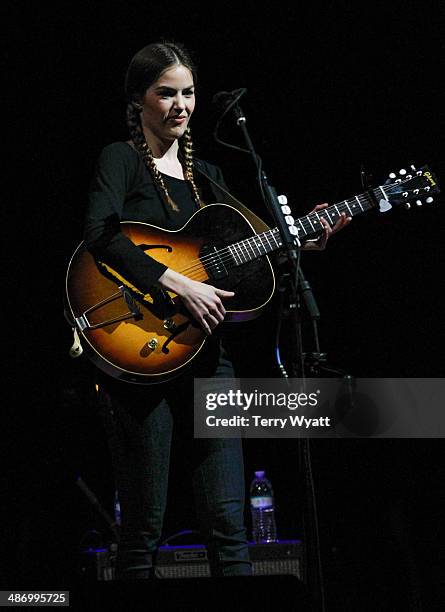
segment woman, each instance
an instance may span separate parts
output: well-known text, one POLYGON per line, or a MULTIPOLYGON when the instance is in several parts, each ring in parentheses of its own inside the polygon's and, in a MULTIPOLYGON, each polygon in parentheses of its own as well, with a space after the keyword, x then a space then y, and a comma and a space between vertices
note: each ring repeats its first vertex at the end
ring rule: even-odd
MULTIPOLYGON (((120 220, 147 222, 166 229, 178 229, 203 203, 223 200, 214 185, 202 183, 199 190, 193 170, 192 144, 189 123, 195 107, 196 70, 186 50, 180 45, 166 42, 152 44, 139 51, 131 61, 126 75, 127 119, 131 140, 106 146, 100 157, 90 193, 85 232, 86 244, 94 256, 112 267, 145 294, 155 284, 179 295, 188 310, 211 338, 186 373, 170 382, 148 387, 140 387, 101 377, 100 395, 121 506, 121 529, 116 573, 121 579, 146 578, 153 574, 154 557, 161 533, 166 501, 170 450, 173 422, 188 444, 195 503, 202 536, 206 539, 212 575, 250 575, 251 571, 243 516, 245 487, 241 441, 234 439, 192 439, 193 377, 233 377, 232 365, 212 332, 225 317, 224 303, 235 294, 187 278, 150 258, 120 232, 120 220)), ((323 249, 330 234, 343 226, 348 220, 342 218, 332 230, 326 223, 324 233, 317 246, 323 249)), ((221 171, 211 164, 200 162, 206 173, 223 186, 221 171)))

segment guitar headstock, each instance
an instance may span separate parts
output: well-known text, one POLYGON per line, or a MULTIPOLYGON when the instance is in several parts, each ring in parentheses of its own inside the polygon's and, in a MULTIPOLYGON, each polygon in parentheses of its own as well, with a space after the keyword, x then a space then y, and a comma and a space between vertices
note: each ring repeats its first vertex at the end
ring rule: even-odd
POLYGON ((418 169, 412 164, 409 170, 403 169, 399 171, 398 176, 394 173, 390 173, 388 181, 378 189, 383 190, 390 204, 404 204, 406 208, 410 208, 413 201, 418 207, 425 203, 432 203, 434 199, 432 195, 440 193, 438 182, 434 174, 429 170, 428 166, 424 166, 418 169))

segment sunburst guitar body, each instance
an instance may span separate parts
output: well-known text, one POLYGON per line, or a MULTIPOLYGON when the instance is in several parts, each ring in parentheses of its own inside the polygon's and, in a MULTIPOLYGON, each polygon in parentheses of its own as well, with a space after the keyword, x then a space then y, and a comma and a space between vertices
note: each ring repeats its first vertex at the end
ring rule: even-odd
MULTIPOLYGON (((207 336, 184 308, 178 296, 154 287, 150 294, 145 296, 109 266, 96 261, 82 242, 76 250, 69 264, 66 280, 67 317, 80 335, 82 347, 95 364, 108 374, 128 382, 151 384, 179 375, 203 347, 207 336)), ((256 317, 272 297, 275 285, 274 273, 268 257, 258 257, 273 249, 261 246, 252 225, 239 211, 225 204, 212 204, 197 211, 182 229, 172 231, 137 222, 121 222, 121 231, 149 256, 192 279, 234 292, 235 296, 224 301, 227 312, 225 322, 245 321, 256 317)))

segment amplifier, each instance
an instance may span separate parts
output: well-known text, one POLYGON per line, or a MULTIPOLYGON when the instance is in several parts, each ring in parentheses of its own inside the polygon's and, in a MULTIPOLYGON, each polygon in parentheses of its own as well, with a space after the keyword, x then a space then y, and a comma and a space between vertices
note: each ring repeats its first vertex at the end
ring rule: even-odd
MULTIPOLYGON (((302 580, 302 542, 292 540, 266 544, 249 544, 249 553, 253 566, 254 575, 292 574, 302 580)), ((202 577, 211 576, 207 556, 207 549, 203 546, 196 545, 194 546, 164 546, 159 548, 155 573, 158 578, 177 578, 202 577)))
MULTIPOLYGON (((249 544, 249 552, 253 567, 254 575, 292 575, 304 581, 303 560, 303 546, 300 540, 287 540, 274 543, 264 544, 249 544)), ((205 545, 190 545, 188 546, 161 546, 158 551, 155 573, 157 578, 189 578, 210 577, 210 570, 205 545)), ((109 549, 89 549, 83 551, 80 571, 84 578, 92 580, 109 581, 114 579, 114 565, 116 546, 112 545, 109 549)))

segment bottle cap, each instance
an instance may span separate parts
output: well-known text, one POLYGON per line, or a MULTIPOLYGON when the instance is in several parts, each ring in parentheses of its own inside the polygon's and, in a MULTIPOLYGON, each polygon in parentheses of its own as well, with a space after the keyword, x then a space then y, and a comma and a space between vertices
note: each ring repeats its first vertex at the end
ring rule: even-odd
POLYGON ((265 473, 264 469, 263 471, 255 471, 255 477, 260 479, 264 478, 265 474, 265 473))

